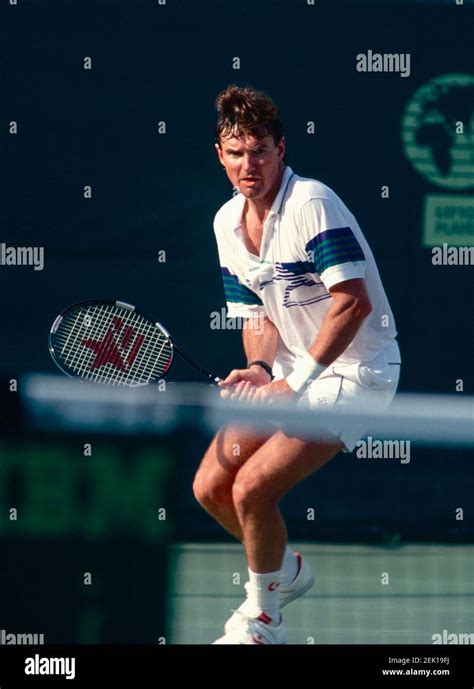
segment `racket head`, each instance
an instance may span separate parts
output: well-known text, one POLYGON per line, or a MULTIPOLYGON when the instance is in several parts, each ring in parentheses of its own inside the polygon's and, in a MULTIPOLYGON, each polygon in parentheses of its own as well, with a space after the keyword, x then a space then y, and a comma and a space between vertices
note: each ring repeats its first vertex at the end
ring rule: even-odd
POLYGON ((147 385, 161 379, 169 372, 174 356, 174 348, 170 335, 161 324, 152 320, 148 315, 129 304, 119 301, 94 300, 75 303, 62 311, 52 324, 49 335, 49 349, 52 359, 62 372, 71 377, 78 377, 88 381, 112 385, 124 385, 131 387, 147 385))

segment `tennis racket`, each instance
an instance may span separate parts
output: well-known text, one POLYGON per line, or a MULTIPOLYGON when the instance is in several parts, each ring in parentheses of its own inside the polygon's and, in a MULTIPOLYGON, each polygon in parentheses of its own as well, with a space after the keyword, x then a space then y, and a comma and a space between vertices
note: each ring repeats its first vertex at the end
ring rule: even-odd
POLYGON ((109 385, 125 385, 131 387, 147 385, 162 379, 169 373, 176 352, 213 384, 222 380, 186 355, 176 344, 161 323, 153 321, 150 317, 129 304, 119 301, 102 301, 96 300, 77 303, 67 308, 58 315, 51 328, 49 336, 49 351, 54 361, 61 371, 70 376, 109 385))

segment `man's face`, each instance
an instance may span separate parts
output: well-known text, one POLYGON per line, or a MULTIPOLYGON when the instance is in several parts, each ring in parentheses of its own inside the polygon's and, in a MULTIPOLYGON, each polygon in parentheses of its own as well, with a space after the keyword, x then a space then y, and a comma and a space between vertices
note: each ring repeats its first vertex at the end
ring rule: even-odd
POLYGON ((276 147, 271 134, 259 139, 247 134, 237 138, 231 134, 221 138, 221 147, 215 145, 221 163, 225 168, 230 182, 247 198, 253 199, 265 197, 274 186, 281 171, 285 150, 285 141, 283 137, 276 147))

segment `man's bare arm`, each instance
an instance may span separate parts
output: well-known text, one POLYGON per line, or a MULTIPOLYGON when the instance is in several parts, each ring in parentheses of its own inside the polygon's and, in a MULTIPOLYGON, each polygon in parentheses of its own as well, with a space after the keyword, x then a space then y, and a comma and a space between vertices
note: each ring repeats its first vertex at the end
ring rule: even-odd
POLYGON ((261 318, 246 319, 243 330, 243 344, 246 357, 248 362, 255 360, 262 360, 272 366, 276 355, 279 334, 275 325, 266 317, 261 318))
POLYGON ((369 314, 372 309, 366 290, 364 280, 355 278, 336 285, 330 289, 334 302, 324 318, 320 331, 311 345, 302 363, 303 369, 296 368, 288 378, 270 383, 260 387, 256 392, 246 388, 240 398, 253 399, 257 401, 274 400, 279 397, 284 398, 298 394, 304 389, 306 381, 310 380, 341 355, 353 340, 363 321, 369 314))
MULTIPOLYGON (((328 366, 345 351, 356 335, 363 321, 370 313, 372 309, 363 279, 355 279, 339 283, 330 289, 334 302, 324 318, 320 331, 308 350, 310 356, 323 367, 328 366)), ((268 375, 260 366, 252 366, 251 369, 233 371, 221 385, 226 388, 232 383, 232 397, 247 399, 255 395, 256 400, 283 395, 295 394, 286 379, 271 383, 268 375), (260 389, 257 394, 253 389, 254 385, 260 389)), ((278 339, 278 332, 274 324, 266 319, 263 336, 251 331, 250 327, 244 329, 244 346, 248 361, 258 357, 273 365, 278 339)), ((224 390, 222 394, 231 395, 230 391, 224 390)))
MULTIPOLYGON (((279 335, 276 326, 266 317, 260 316, 246 320, 243 329, 243 345, 246 356, 247 362, 262 360, 272 366, 275 359, 279 335)), ((249 368, 233 370, 219 385, 224 389, 222 393, 223 398, 232 394, 228 388, 232 388, 232 393, 239 395, 246 383, 250 385, 259 387, 270 382, 271 378, 264 368, 258 365, 254 365, 249 368)))
POLYGON ((370 313, 372 309, 363 279, 354 279, 337 284, 329 290, 333 298, 334 302, 324 318, 320 331, 308 350, 312 357, 321 364, 328 366, 344 352, 356 335, 363 321, 370 313))

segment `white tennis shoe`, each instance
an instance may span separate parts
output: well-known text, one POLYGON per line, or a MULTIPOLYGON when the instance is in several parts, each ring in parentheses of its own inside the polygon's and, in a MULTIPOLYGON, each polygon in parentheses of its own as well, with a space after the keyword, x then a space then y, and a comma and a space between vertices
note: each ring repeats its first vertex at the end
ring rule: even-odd
POLYGON ((272 620, 268 615, 262 613, 256 618, 251 618, 236 612, 240 616, 240 621, 228 632, 223 636, 216 640, 213 644, 242 645, 266 645, 287 644, 286 632, 281 614, 279 624, 275 626, 271 624, 272 620))
MULTIPOLYGON (((298 569, 295 578, 290 584, 280 585, 279 589, 280 599, 280 609, 305 593, 313 586, 315 579, 314 574, 310 566, 302 557, 300 553, 296 552, 294 554, 298 562, 298 569)), ((225 625, 225 633, 228 634, 242 623, 242 617, 254 618, 259 612, 254 609, 248 597, 249 593, 250 583, 248 582, 244 585, 247 592, 247 598, 228 620, 225 625)))

